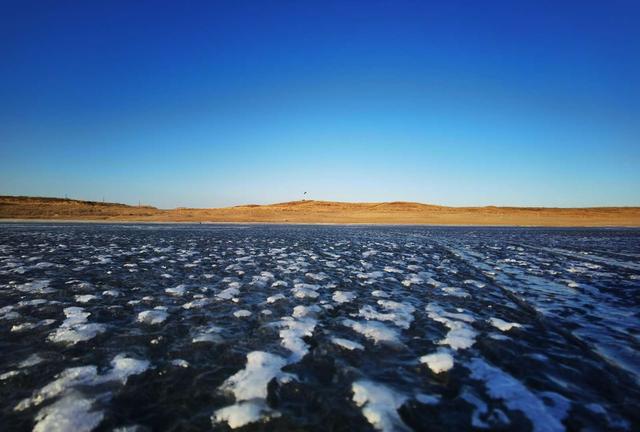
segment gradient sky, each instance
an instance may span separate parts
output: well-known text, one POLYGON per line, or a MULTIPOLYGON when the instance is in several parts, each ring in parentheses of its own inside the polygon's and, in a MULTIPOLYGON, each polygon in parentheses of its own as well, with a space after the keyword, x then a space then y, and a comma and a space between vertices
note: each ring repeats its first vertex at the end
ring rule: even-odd
POLYGON ((54 196, 136 203, 140 201, 161 207, 214 206, 295 200, 308 190, 309 198, 350 201, 406 200, 449 205, 538 205, 551 206, 640 205, 640 1, 387 1, 201 1, 51 1, 7 0, 0 2, 0 194, 54 196))

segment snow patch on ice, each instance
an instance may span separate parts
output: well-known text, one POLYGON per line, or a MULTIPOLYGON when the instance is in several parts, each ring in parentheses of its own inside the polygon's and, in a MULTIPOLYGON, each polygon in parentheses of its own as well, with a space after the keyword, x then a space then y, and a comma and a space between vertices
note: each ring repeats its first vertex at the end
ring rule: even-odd
POLYGON ((124 385, 130 376, 142 373, 148 369, 150 364, 148 361, 131 358, 123 354, 118 354, 111 362, 111 368, 100 376, 97 371, 97 367, 92 365, 70 368, 66 369, 56 376, 56 379, 37 391, 30 398, 24 399, 13 408, 17 411, 21 411, 30 407, 39 405, 45 401, 64 394, 75 387, 80 386, 94 386, 109 382, 119 382, 124 385))
POLYGON ((398 333, 395 329, 391 328, 380 322, 376 321, 356 322, 358 321, 347 319, 343 320, 343 325, 348 327, 377 343, 383 343, 400 344, 400 341, 398 333))
POLYGON ((442 372, 445 372, 453 368, 454 362, 453 358, 451 354, 445 351, 440 351, 420 357, 420 362, 427 365, 434 373, 438 374, 442 372))
POLYGON ((50 280, 46 279, 39 279, 41 280, 36 280, 22 284, 16 285, 15 288, 19 291, 27 293, 47 294, 55 292, 55 290, 49 287, 50 280))
POLYGON ((186 303, 182 305, 182 308, 187 310, 200 308, 207 305, 211 302, 211 300, 207 298, 199 298, 201 299, 196 299, 186 303))
POLYGON ((485 283, 477 281, 478 280, 468 279, 463 282, 468 285, 472 285, 480 289, 484 288, 486 285, 485 283))
POLYGON ((183 296, 185 293, 187 288, 185 284, 181 284, 175 287, 172 287, 165 289, 165 292, 170 295, 175 296, 183 296))
POLYGON ((296 298, 316 298, 320 295, 316 292, 319 287, 318 285, 302 283, 296 283, 291 291, 296 298))
POLYGON ((267 303, 274 303, 280 300, 283 300, 287 298, 282 294, 280 293, 275 295, 274 295, 267 298, 267 303))
POLYGON ((352 383, 353 400, 356 405, 362 408, 362 412, 364 416, 374 428, 386 432, 401 430, 409 430, 402 421, 397 411, 403 404, 407 398, 384 385, 365 380, 361 380, 352 383))
POLYGON ((253 351, 247 355, 246 367, 230 377, 222 384, 221 390, 234 394, 236 403, 230 406, 215 411, 212 417, 214 423, 225 421, 233 428, 240 427, 260 420, 268 416, 273 416, 273 412, 268 408, 265 401, 268 393, 267 387, 272 378, 285 382, 293 378, 293 375, 280 371, 288 363, 284 358, 270 353, 259 351, 253 351))
POLYGON ((177 367, 184 368, 189 368, 190 366, 189 362, 183 359, 173 359, 172 361, 171 359, 171 364, 177 367))
POLYGON ((400 274, 404 273, 403 271, 394 267, 390 266, 386 266, 383 268, 384 272, 391 273, 395 273, 400 274))
POLYGON ((0 375, 0 381, 3 381, 14 377, 20 374, 22 372, 18 370, 12 370, 1 374, 0 375))
POLYGON ((141 360, 129 357, 124 354, 118 354, 111 362, 112 369, 100 377, 100 381, 106 382, 107 381, 119 381, 123 384, 125 384, 130 376, 134 375, 138 375, 146 371, 150 366, 150 362, 146 360, 141 360))
POLYGON ((378 300, 377 303, 389 312, 381 313, 368 304, 364 306, 359 310, 359 315, 369 320, 390 321, 399 327, 406 329, 410 327, 415 309, 412 305, 406 303, 402 303, 389 300, 378 300))
POLYGON ((17 366, 20 368, 26 368, 34 366, 43 362, 45 360, 37 354, 32 354, 24 360, 17 366))
POLYGON ((34 432, 65 432, 69 431, 80 432, 89 432, 98 426, 102 421, 104 417, 104 413, 93 409, 94 400, 84 397, 79 393, 74 391, 66 395, 52 404, 39 411, 35 418, 36 423, 33 429, 34 432))
POLYGON ((428 317, 437 322, 444 324, 449 330, 445 338, 438 342, 440 345, 448 345, 454 350, 470 348, 474 343, 477 332, 466 323, 475 321, 470 315, 462 313, 451 313, 447 312, 435 303, 429 303, 426 307, 428 317))
POLYGON ((95 295, 90 294, 86 294, 84 295, 76 295, 75 298, 76 302, 83 303, 87 303, 94 300, 98 299, 99 298, 95 295))
POLYGON ((384 273, 381 271, 372 271, 374 272, 363 273, 361 272, 356 274, 356 277, 360 279, 367 280, 375 280, 384 276, 384 273))
POLYGON ((240 309, 242 310, 237 310, 233 312, 233 315, 237 318, 243 318, 248 317, 252 315, 252 312, 248 310, 244 309, 240 309))
POLYGON ((292 352, 291 361, 297 361, 303 358, 309 351, 309 346, 302 338, 306 336, 312 336, 317 322, 315 319, 310 318, 294 319, 290 317, 285 317, 279 324, 283 327, 279 333, 281 340, 281 344, 286 348, 292 352))
POLYGON ((306 273, 305 276, 313 280, 318 281, 322 281, 327 279, 329 277, 323 272, 319 272, 321 273, 306 273))
POLYGON ((355 299, 356 296, 355 293, 348 291, 334 291, 332 298, 334 301, 341 304, 350 302, 355 299))
POLYGON ((533 427, 533 432, 554 431, 564 431, 565 429, 560 420, 552 415, 549 408, 533 393, 523 384, 510 375, 478 358, 474 358, 468 365, 471 372, 471 378, 484 382, 488 393, 492 398, 502 400, 505 405, 510 409, 522 412, 531 422, 533 427))
POLYGON ((298 305, 294 307, 292 315, 295 318, 311 317, 315 317, 319 313, 321 312, 321 307, 317 305, 307 306, 302 305, 298 305))
POLYGON ((92 339, 99 334, 105 332, 106 328, 103 324, 91 323, 87 323, 87 319, 91 314, 80 307, 69 307, 64 309, 64 313, 67 318, 58 329, 49 335, 48 339, 53 342, 58 343, 74 344, 92 339))
POLYGON ((467 298, 470 297, 470 294, 459 288, 455 287, 442 287, 441 289, 446 295, 463 298, 467 298))
POLYGON ((214 424, 226 421, 230 428, 235 429, 253 423, 260 421, 267 420, 273 417, 278 417, 280 414, 276 411, 274 411, 267 406, 264 400, 252 400, 241 402, 216 410, 212 417, 212 423, 214 424))
POLYGON ((417 285, 422 284, 426 281, 420 277, 416 274, 411 274, 401 282, 405 287, 409 287, 412 285, 417 285))
POLYGON ((192 339, 192 343, 221 343, 223 340, 219 333, 222 332, 222 328, 215 326, 210 326, 206 327, 203 327, 194 331, 195 335, 192 339))
POLYGON ((239 283, 235 283, 233 283, 238 285, 236 286, 237 285, 231 286, 230 286, 222 291, 216 295, 217 298, 223 300, 230 300, 239 295, 240 294, 239 287, 239 283))
POLYGON ((137 320, 140 322, 149 325, 156 325, 160 324, 165 321, 168 317, 168 313, 161 310, 157 310, 149 310, 138 313, 137 320))
POLYGON ((350 351, 355 350, 364 350, 364 346, 361 344, 357 342, 342 338, 334 337, 332 337, 331 340, 332 343, 350 351))
POLYGON ((513 322, 508 322, 501 319, 493 317, 489 319, 489 323, 496 328, 504 332, 509 330, 515 327, 521 327, 521 324, 513 322))

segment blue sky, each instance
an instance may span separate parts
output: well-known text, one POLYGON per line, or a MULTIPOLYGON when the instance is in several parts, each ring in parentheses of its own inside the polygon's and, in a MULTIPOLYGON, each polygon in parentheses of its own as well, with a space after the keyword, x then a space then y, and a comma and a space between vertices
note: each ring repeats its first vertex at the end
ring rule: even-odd
POLYGON ((189 206, 203 207, 298 200, 306 190, 313 199, 352 201, 406 200, 449 205, 540 205, 547 206, 640 205, 640 1, 502 1, 382 2, 218 1, 186 2, 134 1, 50 1, 8 0, 0 5, 0 194, 56 196, 135 203, 139 200, 162 207, 189 206))

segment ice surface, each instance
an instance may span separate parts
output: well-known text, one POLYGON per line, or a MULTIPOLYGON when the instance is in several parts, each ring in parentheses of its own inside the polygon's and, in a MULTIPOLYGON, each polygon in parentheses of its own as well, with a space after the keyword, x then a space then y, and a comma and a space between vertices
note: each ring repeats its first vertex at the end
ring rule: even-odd
POLYGON ((640 404, 640 368, 637 361, 640 329, 637 318, 640 275, 634 265, 640 258, 640 230, 540 229, 261 225, 31 224, 0 224, 0 368, 2 427, 8 430, 68 428, 123 431, 163 429, 249 427, 253 429, 325 429, 345 427, 352 430, 401 429, 403 420, 415 430, 558 430, 562 427, 579 430, 639 430, 640 424, 632 407, 640 404), (167 318, 150 326, 136 320, 140 312, 167 318), (272 368, 270 362, 243 361, 249 352, 277 358, 272 368), (355 400, 349 392, 355 383, 359 389, 355 400))

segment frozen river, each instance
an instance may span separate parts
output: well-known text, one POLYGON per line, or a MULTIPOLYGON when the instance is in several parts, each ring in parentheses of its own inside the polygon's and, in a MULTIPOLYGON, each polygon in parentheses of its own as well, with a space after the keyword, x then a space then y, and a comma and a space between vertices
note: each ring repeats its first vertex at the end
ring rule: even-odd
POLYGON ((640 229, 563 229, 217 225, 0 224, 0 421, 2 430, 72 431, 221 430, 244 427, 248 430, 450 430, 485 429, 549 431, 576 430, 640 430, 640 229))

